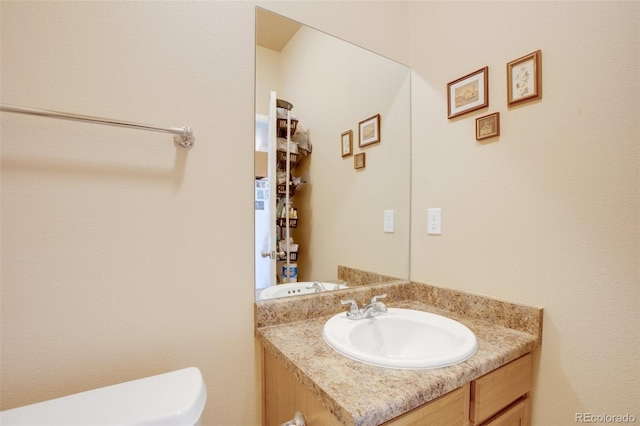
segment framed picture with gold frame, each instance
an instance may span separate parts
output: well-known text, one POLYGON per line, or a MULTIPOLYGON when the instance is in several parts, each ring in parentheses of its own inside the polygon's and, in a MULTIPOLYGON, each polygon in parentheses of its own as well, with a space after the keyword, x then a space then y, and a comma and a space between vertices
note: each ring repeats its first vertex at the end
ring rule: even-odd
POLYGON ((353 151, 353 133, 352 129, 342 133, 341 136, 341 153, 342 157, 346 157, 352 155, 353 151))
POLYGON ((365 152, 357 154, 354 157, 354 169, 360 169, 365 168, 366 163, 365 158, 365 152))
POLYGON ((359 123, 359 147, 363 147, 372 144, 380 142, 380 114, 377 114, 360 122, 359 123))
POLYGON ((512 106, 537 99, 542 98, 542 80, 541 57, 541 50, 536 51, 507 63, 507 88, 508 106, 512 106))
POLYGON ((496 112, 491 114, 480 117, 476 119, 476 140, 480 141, 486 139, 500 135, 500 112, 496 112))
POLYGON ((488 67, 484 67, 447 84, 447 98, 448 118, 450 119, 484 107, 488 107, 488 67))

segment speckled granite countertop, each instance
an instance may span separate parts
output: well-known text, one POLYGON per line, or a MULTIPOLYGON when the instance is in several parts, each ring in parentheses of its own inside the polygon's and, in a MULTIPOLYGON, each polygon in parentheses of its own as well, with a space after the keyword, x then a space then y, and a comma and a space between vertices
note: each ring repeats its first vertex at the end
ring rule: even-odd
POLYGON ((374 425, 383 423, 461 386, 535 349, 541 343, 542 309, 515 304, 416 283, 399 282, 358 289, 348 293, 342 291, 291 299, 280 299, 269 305, 256 306, 256 336, 264 347, 271 353, 345 425, 374 425), (477 353, 468 360, 455 366, 424 370, 403 370, 378 367, 358 362, 339 354, 323 340, 322 331, 325 321, 336 313, 344 310, 338 300, 355 297, 360 303, 381 292, 389 294, 385 302, 388 307, 417 309, 447 316, 463 323, 475 333, 479 345, 477 353), (337 301, 338 308, 329 308, 323 313, 317 305, 334 305, 337 301))

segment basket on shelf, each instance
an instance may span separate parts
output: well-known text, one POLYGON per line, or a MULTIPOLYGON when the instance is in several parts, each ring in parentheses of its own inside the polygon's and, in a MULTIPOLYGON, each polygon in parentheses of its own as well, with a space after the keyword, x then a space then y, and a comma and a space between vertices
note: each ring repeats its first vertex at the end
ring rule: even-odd
MULTIPOLYGON (((277 118, 277 136, 283 138, 287 137, 287 118, 277 118)), ((290 122, 291 124, 290 129, 290 136, 294 135, 297 127, 298 121, 297 119, 291 119, 290 122)))
MULTIPOLYGON (((282 151, 277 151, 277 158, 278 168, 283 169, 286 167, 286 163, 287 153, 282 151)), ((297 163, 299 159, 299 154, 295 153, 289 153, 290 162, 292 167, 294 167, 297 163)))
MULTIPOLYGON (((277 187, 277 194, 278 196, 282 196, 286 194, 286 184, 278 184, 277 187)), ((290 184, 289 192, 289 196, 292 197, 296 194, 295 193, 296 187, 292 184, 290 184)))
MULTIPOLYGON (((292 228, 296 228, 298 219, 296 218, 289 218, 289 227, 292 228)), ((286 225, 286 218, 278 218, 277 221, 277 226, 280 227, 285 227, 286 225)))
MULTIPOLYGON (((290 251, 289 254, 289 260, 292 261, 297 261, 298 253, 297 251, 290 251)), ((286 257, 286 252, 282 257, 279 253, 278 256, 278 260, 283 261, 287 260, 286 257)))

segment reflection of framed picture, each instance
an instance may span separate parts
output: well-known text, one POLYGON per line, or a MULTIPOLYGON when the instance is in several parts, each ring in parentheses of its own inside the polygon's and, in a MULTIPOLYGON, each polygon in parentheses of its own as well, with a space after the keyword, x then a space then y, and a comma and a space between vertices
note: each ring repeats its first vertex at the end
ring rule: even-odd
POLYGON ((356 169, 360 169, 365 167, 365 153, 359 153, 354 156, 354 168, 356 169))
POLYGON ((448 119, 488 106, 488 67, 485 67, 458 79, 447 84, 447 95, 448 119))
POLYGON ((360 122, 359 123, 359 147, 361 147, 375 143, 380 142, 380 114, 378 114, 360 122))
POLYGON ((352 145, 353 131, 349 130, 341 134, 341 149, 342 157, 344 157, 352 155, 352 145))
POLYGON ((510 106, 540 98, 542 97, 542 89, 541 50, 538 50, 508 63, 507 64, 507 87, 508 105, 510 106))
POLYGON ((476 119, 476 140, 481 140, 489 138, 500 135, 499 111, 476 119))

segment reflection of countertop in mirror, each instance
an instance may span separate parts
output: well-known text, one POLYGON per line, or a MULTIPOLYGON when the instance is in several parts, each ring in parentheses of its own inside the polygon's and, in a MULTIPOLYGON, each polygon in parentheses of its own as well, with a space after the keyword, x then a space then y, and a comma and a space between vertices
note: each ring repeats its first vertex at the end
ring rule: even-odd
POLYGON ((270 287, 258 289, 257 288, 255 301, 271 300, 277 298, 283 298, 317 294, 328 291, 333 291, 346 288, 348 287, 346 282, 342 280, 337 279, 335 280, 319 280, 311 282, 300 282, 282 283, 270 287))
POLYGON ((359 425, 381 424, 463 385, 537 348, 541 344, 542 321, 542 309, 406 281, 342 291, 288 300, 286 304, 281 300, 256 304, 256 334, 267 351, 277 358, 312 394, 344 424, 359 425), (324 324, 332 315, 345 310, 340 304, 341 299, 354 298, 361 304, 376 294, 387 293, 385 301, 389 307, 407 308, 428 311, 458 320, 475 332, 479 345, 477 353, 465 362, 449 367, 425 370, 403 370, 375 367, 349 359, 328 346, 321 335, 324 324))
MULTIPOLYGON (((327 279, 315 280, 316 282, 346 285, 348 287, 353 287, 384 283, 388 283, 394 281, 402 281, 401 278, 394 277, 387 275, 362 270, 342 265, 337 265, 337 279, 327 279)), ((271 300, 275 298, 275 297, 262 298, 261 293, 268 287, 256 289, 255 298, 256 301, 271 300)), ((278 296, 281 297, 295 297, 305 295, 303 294, 294 294, 287 296, 278 296)), ((297 282, 296 282, 290 284, 300 284, 302 283, 297 282)), ((280 283, 273 286, 283 285, 280 283)), ((312 285, 312 282, 307 282, 311 285, 312 285)))

